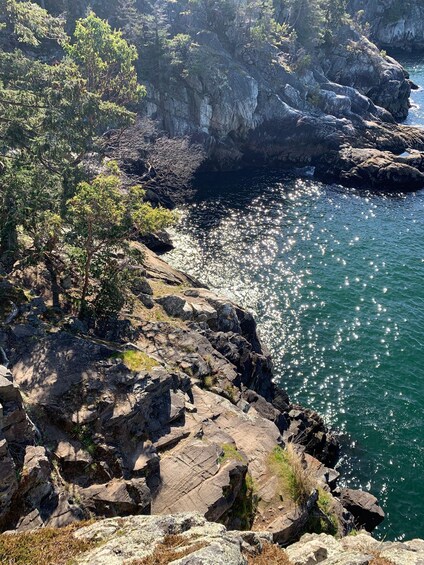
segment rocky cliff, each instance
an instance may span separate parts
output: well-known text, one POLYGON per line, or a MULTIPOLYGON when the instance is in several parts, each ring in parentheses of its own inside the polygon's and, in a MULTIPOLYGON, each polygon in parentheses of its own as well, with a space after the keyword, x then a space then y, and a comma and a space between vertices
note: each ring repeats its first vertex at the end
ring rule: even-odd
POLYGON ((424 49, 424 4, 419 0, 410 0, 406 1, 398 0, 385 0, 377 2, 373 0, 350 0, 349 9, 353 15, 359 14, 360 21, 369 23, 372 39, 382 48, 400 49, 408 51, 424 49))
POLYGON ((47 273, 26 268, 17 271, 13 279, 0 281, 2 327, 0 335, 2 362, 0 377, 0 529, 21 531, 68 525, 88 518, 197 511, 207 519, 234 529, 264 531, 270 540, 283 544, 296 540, 303 531, 321 531, 345 535, 355 527, 374 528, 385 517, 375 498, 368 493, 337 488, 338 473, 334 468, 338 453, 338 443, 315 412, 292 404, 284 391, 274 385, 271 358, 258 337, 254 319, 247 311, 204 288, 195 281, 173 269, 146 248, 133 243, 145 256, 138 281, 132 289, 134 301, 124 314, 93 330, 72 317, 60 316, 49 307, 47 273))
MULTIPOLYGON (((406 74, 396 61, 388 57, 383 57, 375 46, 347 25, 339 33, 330 46, 315 51, 313 64, 300 71, 289 67, 287 54, 270 45, 260 51, 248 50, 237 53, 229 52, 222 37, 211 31, 199 31, 196 39, 213 66, 201 66, 194 76, 189 75, 176 78, 171 90, 162 91, 152 83, 148 89, 147 110, 150 116, 161 118, 171 135, 188 135, 207 146, 209 158, 207 168, 230 169, 268 164, 277 165, 318 165, 328 161, 328 154, 336 154, 345 146, 368 148, 400 154, 407 148, 424 149, 424 136, 422 131, 398 125, 394 121, 406 117, 409 106, 410 87, 406 74)), ((384 180, 386 187, 397 186, 397 181, 388 175, 384 180)))
MULTIPOLYGON (((46 0, 43 4, 54 13, 66 11, 70 30, 89 5, 114 25, 122 27, 130 41, 134 41, 140 53, 139 79, 148 89, 140 113, 155 119, 172 136, 187 136, 204 147, 208 157, 204 168, 224 170, 263 166, 314 166, 318 175, 343 183, 384 190, 415 190, 424 186, 424 131, 396 123, 407 116, 411 86, 407 75, 399 63, 385 54, 358 31, 359 27, 344 18, 325 24, 324 12, 308 26, 309 8, 316 11, 322 2, 299 3, 301 12, 294 10, 291 2, 281 0, 260 10, 259 3, 228 0, 220 4, 213 1, 137 2, 62 1, 57 3, 46 0), (396 157, 412 150, 420 152, 406 163, 396 157), (356 149, 354 161, 346 158, 346 148, 356 149), (303 29, 297 29, 304 20, 303 29)), ((418 1, 385 0, 381 2, 351 0, 351 12, 363 11, 363 19, 372 23, 373 37, 381 43, 380 36, 385 30, 392 35, 386 40, 393 46, 403 44, 411 33, 419 43, 423 9, 418 1)))

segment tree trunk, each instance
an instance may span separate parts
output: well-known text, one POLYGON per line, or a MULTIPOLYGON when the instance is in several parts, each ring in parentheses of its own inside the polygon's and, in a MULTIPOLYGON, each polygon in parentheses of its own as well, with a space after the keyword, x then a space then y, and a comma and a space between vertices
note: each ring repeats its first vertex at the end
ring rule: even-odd
POLYGON ((89 281, 89 276, 92 258, 92 256, 88 254, 84 269, 84 276, 83 285, 81 293, 81 300, 79 314, 78 316, 81 321, 86 317, 87 304, 86 306, 86 299, 88 291, 89 281))
POLYGON ((6 194, 4 205, 4 210, 1 218, 0 231, 0 258, 3 264, 6 268, 10 268, 17 258, 18 246, 18 242, 16 216, 16 204, 14 199, 10 194, 6 194))
POLYGON ((61 290, 58 281, 57 273, 53 263, 50 257, 45 257, 45 266, 49 273, 51 281, 52 298, 53 304, 53 308, 59 310, 61 309, 60 300, 60 296, 61 290))

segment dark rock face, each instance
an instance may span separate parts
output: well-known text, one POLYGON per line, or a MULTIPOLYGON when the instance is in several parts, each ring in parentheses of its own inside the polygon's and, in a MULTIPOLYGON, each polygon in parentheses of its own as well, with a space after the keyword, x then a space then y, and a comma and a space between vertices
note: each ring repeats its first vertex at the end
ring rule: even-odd
MULTIPOLYGON (((396 138, 399 154, 409 147, 424 151, 424 135, 422 131, 394 124, 407 116, 411 86, 406 72, 395 60, 382 54, 376 46, 348 25, 343 25, 330 43, 322 45, 314 51, 312 66, 302 71, 289 70, 285 53, 270 45, 254 50, 231 50, 224 34, 202 28, 203 23, 192 20, 190 30, 199 26, 199 32, 196 39, 204 53, 214 61, 214 68, 207 67, 198 70, 198 77, 176 77, 171 91, 161 92, 159 85, 150 84, 148 90, 148 114, 162 120, 170 134, 175 136, 188 135, 204 144, 208 152, 208 161, 205 167, 211 169, 230 169, 268 165, 319 165, 330 153, 338 153, 347 147, 376 149, 387 152, 391 137, 396 138), (218 88, 216 78, 222 68, 225 78, 218 88)), ((369 188, 385 189, 385 179, 381 179, 374 171, 369 171, 369 175, 361 181, 369 188)), ((348 179, 335 168, 332 175, 337 181, 349 184, 348 179)), ((415 183, 421 182, 418 174, 415 183)))
POLYGON ((162 254, 172 250, 174 247, 170 238, 169 234, 165 230, 152 234, 148 234, 139 240, 151 250, 158 254, 162 254))
POLYGON ((376 2, 373 0, 351 0, 349 6, 351 13, 355 14, 362 9, 364 12, 362 19, 370 24, 372 38, 379 46, 387 48, 396 48, 410 51, 424 48, 424 6, 420 0, 409 0, 407 3, 402 0, 385 0, 381 2, 376 2))
MULTIPOLYGON (((340 34, 343 34, 344 41, 340 41, 323 60, 323 65, 327 77, 334 82, 343 85, 344 89, 337 88, 335 93, 339 100, 343 97, 351 100, 348 115, 355 110, 357 114, 363 116, 372 109, 366 106, 363 100, 358 99, 358 93, 364 95, 378 107, 386 109, 397 120, 406 119, 408 112, 411 87, 407 80, 407 75, 397 61, 387 56, 383 57, 375 45, 363 37, 360 37, 348 27, 344 27, 340 34), (356 96, 347 92, 345 87, 350 87, 355 90, 356 96)), ((381 112, 380 116, 383 120, 390 119, 381 112)), ((326 86, 322 85, 324 91, 326 86)))
MULTIPOLYGON (((320 166, 324 162, 333 179, 344 184, 352 184, 352 177, 326 156, 341 153, 346 147, 403 153, 407 148, 424 151, 424 131, 395 124, 408 115, 411 86, 408 76, 400 64, 385 54, 358 31, 359 26, 343 24, 331 39, 312 48, 299 42, 281 48, 262 42, 260 46, 245 46, 233 36, 236 32, 226 25, 216 25, 221 15, 216 14, 215 24, 191 8, 190 3, 182 0, 162 7, 170 23, 169 36, 186 33, 194 38, 205 64, 197 65, 195 72, 188 67, 182 72, 170 72, 172 76, 163 81, 159 76, 141 77, 147 88, 143 114, 159 121, 164 130, 173 137, 187 136, 205 148, 208 158, 203 167, 208 170, 226 170, 265 166, 320 166), (294 52, 302 53, 312 61, 303 68, 292 57, 294 52), (392 136, 396 141, 396 150, 392 148, 392 136)), ((371 37, 380 46, 412 48, 424 46, 424 8, 419 0, 404 2, 400 0, 350 0, 349 8, 353 16, 363 10, 363 21, 371 24, 371 37)), ((404 169, 399 174, 399 179, 392 183, 398 163, 394 162, 387 174, 379 175, 378 168, 370 167, 358 180, 366 188, 384 190, 394 184, 396 189, 408 190, 408 185, 424 187, 420 175, 404 169)), ((67 11, 70 18, 83 13, 90 3, 99 15, 113 20, 116 15, 116 3, 89 2, 82 0, 67 11)), ((161 254, 171 244, 159 234, 144 241, 147 246, 161 254)), ((152 198, 160 201, 168 190, 159 190, 152 198)), ((143 299, 147 307, 154 307, 146 295, 143 299)))
POLYGON ((357 526, 365 529, 370 532, 374 529, 384 520, 385 514, 375 497, 369 493, 358 490, 341 489, 340 500, 343 506, 354 516, 357 526))
POLYGON ((324 178, 341 178, 345 184, 355 186, 395 192, 412 192, 418 190, 424 186, 424 154, 417 151, 407 151, 400 155, 387 151, 382 151, 375 149, 362 149, 346 148, 337 153, 329 153, 323 161, 317 167, 317 174, 324 178))

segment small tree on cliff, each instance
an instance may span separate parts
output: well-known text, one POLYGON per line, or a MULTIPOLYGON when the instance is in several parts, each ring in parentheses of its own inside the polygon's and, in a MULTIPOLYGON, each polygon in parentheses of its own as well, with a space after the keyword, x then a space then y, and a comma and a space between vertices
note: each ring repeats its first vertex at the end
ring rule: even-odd
POLYGON ((101 290, 102 281, 111 284, 110 275, 119 275, 119 271, 111 267, 116 264, 116 257, 127 250, 129 236, 135 232, 142 235, 162 229, 173 222, 173 214, 164 208, 154 208, 143 200, 144 192, 140 187, 136 186, 124 192, 121 188, 118 166, 112 164, 108 173, 99 175, 91 182, 81 182, 77 187, 74 197, 68 202, 69 240, 72 244, 71 253, 75 261, 79 278, 80 291, 79 302, 79 318, 85 318, 88 313, 88 295, 93 303, 101 290))
POLYGON ((82 75, 86 79, 88 91, 97 93, 102 99, 121 105, 127 105, 137 103, 145 92, 144 88, 138 84, 136 71, 134 64, 138 57, 136 48, 128 43, 122 36, 122 31, 113 30, 108 22, 97 17, 94 13, 90 12, 88 16, 84 19, 77 21, 74 37, 74 41, 66 46, 66 52, 78 66, 82 75))

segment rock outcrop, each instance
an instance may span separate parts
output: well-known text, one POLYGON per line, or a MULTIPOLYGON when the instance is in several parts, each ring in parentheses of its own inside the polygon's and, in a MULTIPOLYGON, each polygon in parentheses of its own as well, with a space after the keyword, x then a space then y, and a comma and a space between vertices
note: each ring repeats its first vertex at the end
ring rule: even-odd
POLYGON ((325 565, 367 565, 374 563, 397 565, 419 565, 424 558, 424 540, 415 540, 408 542, 381 542, 364 533, 360 532, 358 535, 350 536, 338 540, 331 536, 325 535, 308 534, 302 537, 300 541, 287 548, 287 554, 291 565, 305 565, 321 563, 325 565))
POLYGON ((312 69, 301 73, 289 71, 284 53, 269 45, 266 51, 235 55, 228 53, 221 38, 214 32, 203 32, 198 35, 199 43, 219 68, 225 69, 226 81, 217 90, 215 74, 205 67, 195 84, 187 78, 179 78, 172 91, 164 96, 152 85, 148 90, 148 110, 151 117, 163 117, 170 135, 188 135, 204 144, 209 156, 206 168, 229 169, 268 165, 316 166, 319 173, 324 162, 334 180, 343 184, 356 184, 366 188, 384 190, 414 190, 424 186, 422 174, 415 161, 405 164, 392 157, 414 149, 422 157, 424 149, 424 131, 394 123, 407 117, 411 87, 407 74, 395 60, 381 53, 376 46, 348 26, 344 26, 330 46, 319 49, 312 69), (367 173, 357 177, 351 174, 343 159, 335 160, 330 156, 342 154, 348 149, 380 152, 383 162, 383 175, 378 167, 367 167, 367 173), (390 160, 392 164, 388 171, 386 165, 390 160))
MULTIPOLYGON (((69 554, 76 565, 114 565, 164 563, 179 565, 243 565, 260 563, 302 565, 421 565, 424 559, 424 540, 401 542, 386 542, 378 541, 365 532, 339 539, 329 535, 306 534, 296 543, 284 549, 272 545, 270 534, 252 531, 230 531, 223 525, 209 522, 199 513, 181 513, 164 516, 134 516, 102 520, 73 530, 67 535, 72 537, 73 546, 77 548, 74 555, 69 554)), ((25 543, 25 534, 15 534, 16 545, 25 543)), ((48 543, 48 534, 46 534, 46 546, 48 543)))
POLYGON ((215 565, 244 565, 246 561, 242 554, 242 539, 236 535, 226 531, 224 526, 208 522, 199 514, 179 514, 161 517, 148 517, 136 516, 124 519, 107 520, 79 530, 75 534, 79 539, 96 541, 101 546, 76 560, 79 565, 102 565, 106 563, 113 565, 121 565, 145 558, 158 552, 163 553, 165 549, 161 544, 165 539, 172 540, 172 535, 176 540, 176 554, 170 563, 175 562, 182 564, 197 563, 215 565))
POLYGON ((340 500, 345 508, 352 513, 355 519, 355 523, 358 528, 363 528, 368 531, 371 531, 377 527, 385 518, 385 513, 378 504, 377 499, 369 493, 358 490, 353 490, 345 488, 341 490, 340 496, 340 500))
POLYGON ((406 151, 399 155, 389 151, 382 151, 375 149, 364 149, 346 148, 338 152, 328 153, 317 167, 317 174, 325 179, 342 179, 343 184, 376 190, 403 191, 413 192, 422 188, 424 181, 424 154, 413 150, 406 151))
POLYGON ((1 369, 0 397, 3 408, 1 451, 2 463, 0 510, 0 528, 21 530, 67 524, 93 515, 105 517, 199 511, 206 518, 234 529, 253 529, 267 533, 271 539, 287 545, 322 518, 317 504, 324 496, 329 514, 326 518, 329 527, 344 535, 355 526, 354 513, 344 509, 336 491, 338 473, 331 468, 337 458, 338 444, 317 413, 292 404, 285 392, 274 385, 271 358, 259 339, 252 314, 173 269, 144 247, 138 248, 144 255, 143 278, 137 282, 132 310, 126 313, 125 319, 111 321, 92 332, 73 319, 63 320, 59 326, 51 326, 42 306, 44 283, 38 279, 31 291, 40 295, 18 306, 13 322, 3 326, 4 343, 12 370, 1 369), (293 464, 297 466, 305 493, 294 499, 284 479, 293 464), (291 461, 284 454, 286 444, 295 445, 291 461))
MULTIPOLYGON (((156 119, 167 133, 175 137, 186 136, 204 147, 207 155, 205 170, 225 170, 265 166, 320 166, 324 161, 336 182, 352 184, 352 176, 338 165, 331 169, 334 160, 327 158, 328 154, 338 154, 348 148, 387 151, 400 155, 409 148, 424 152, 424 131, 394 123, 407 117, 410 101, 411 84, 407 73, 397 61, 383 53, 359 31, 360 26, 346 21, 340 23, 326 33, 304 38, 283 38, 276 46, 263 39, 246 41, 234 14, 241 9, 239 3, 229 0, 222 14, 211 5, 197 10, 189 0, 157 4, 168 36, 189 42, 176 57, 177 61, 158 72, 144 74, 144 64, 140 64, 140 78, 147 90, 141 115, 156 119)), ((363 20, 372 23, 372 37, 382 46, 421 46, 424 26, 423 8, 419 0, 404 2, 400 0, 350 0, 352 14, 363 11, 363 20)), ((372 167, 359 181, 364 188, 387 190, 408 190, 411 185, 424 187, 421 177, 412 163, 409 172, 403 166, 394 187, 372 167)), ((114 24, 122 21, 116 3, 81 0, 73 3, 68 15, 72 18, 83 14, 89 5, 114 24)), ((283 24, 290 20, 285 2, 276 7, 276 18, 283 24)), ((152 240, 147 244, 159 250, 168 247, 168 242, 152 240)), ((56 3, 45 0, 46 7, 57 13, 56 3)), ((156 15, 145 13, 146 22, 156 15)), ((164 188, 160 197, 169 197, 164 188)), ((142 10, 152 10, 147 3, 142 10)), ((399 165, 395 160, 392 169, 399 165)))

